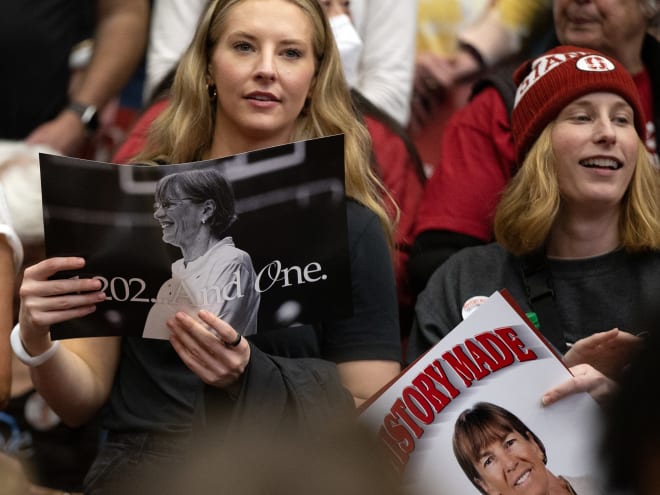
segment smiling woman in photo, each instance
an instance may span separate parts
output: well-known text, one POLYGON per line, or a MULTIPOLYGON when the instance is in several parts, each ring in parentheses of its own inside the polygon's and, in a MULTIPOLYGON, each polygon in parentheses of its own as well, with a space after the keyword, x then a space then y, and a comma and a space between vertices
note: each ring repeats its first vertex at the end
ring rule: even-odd
POLYGON ((217 167, 209 166, 204 168, 187 170, 167 175, 159 181, 155 192, 154 217, 162 228, 164 242, 180 248, 183 257, 172 264, 172 276, 160 289, 146 320, 143 337, 168 339, 167 320, 174 317, 178 311, 184 311, 194 317, 198 311, 204 309, 228 322, 244 336, 256 333, 260 294, 255 288, 256 275, 249 254, 235 246, 232 237, 226 233, 237 218, 232 188, 217 167))
POLYGON ((505 495, 510 494, 533 495, 598 495, 600 491, 589 477, 570 477, 554 475, 546 466, 548 460, 543 442, 515 415, 502 407, 486 402, 480 402, 462 412, 455 423, 453 439, 453 447, 456 458, 467 477, 483 495, 505 495))

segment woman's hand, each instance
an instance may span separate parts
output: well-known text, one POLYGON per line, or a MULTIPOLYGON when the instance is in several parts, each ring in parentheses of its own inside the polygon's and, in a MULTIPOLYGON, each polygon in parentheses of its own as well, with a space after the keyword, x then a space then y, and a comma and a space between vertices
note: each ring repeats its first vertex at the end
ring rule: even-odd
POLYGON ((242 375, 250 359, 250 346, 230 325, 210 312, 203 310, 197 313, 202 323, 183 312, 179 312, 167 322, 170 330, 170 341, 178 354, 187 367, 202 379, 206 384, 225 389, 230 393, 236 395, 240 389, 242 375))
POLYGON ((20 289, 20 319, 21 339, 26 349, 31 355, 38 355, 46 351, 51 345, 49 333, 51 325, 87 315, 96 310, 96 304, 105 300, 105 293, 100 290, 102 286, 100 280, 89 278, 78 278, 49 280, 50 277, 61 271, 82 269, 85 265, 84 259, 77 257, 56 257, 47 259, 26 269, 20 289))
POLYGON ((642 341, 640 337, 616 328, 605 332, 600 332, 579 340, 568 350, 564 357, 565 364, 569 367, 584 363, 589 364, 610 378, 616 380, 620 375, 624 368, 631 360, 634 353, 638 348, 642 341))
POLYGON ((602 406, 617 389, 617 384, 612 380, 599 371, 587 364, 580 364, 570 368, 573 377, 548 391, 543 395, 542 400, 544 406, 554 403, 563 398, 576 393, 587 392, 602 406))

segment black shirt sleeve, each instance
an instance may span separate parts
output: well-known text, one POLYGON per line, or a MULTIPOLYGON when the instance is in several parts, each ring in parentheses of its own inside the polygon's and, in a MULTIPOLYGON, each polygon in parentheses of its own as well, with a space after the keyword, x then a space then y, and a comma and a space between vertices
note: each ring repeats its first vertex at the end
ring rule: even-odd
POLYGON ((392 256, 378 218, 371 210, 351 199, 347 203, 347 219, 353 306, 353 316, 323 323, 322 347, 321 352, 323 358, 338 362, 361 360, 401 360, 401 345, 398 312, 392 256))

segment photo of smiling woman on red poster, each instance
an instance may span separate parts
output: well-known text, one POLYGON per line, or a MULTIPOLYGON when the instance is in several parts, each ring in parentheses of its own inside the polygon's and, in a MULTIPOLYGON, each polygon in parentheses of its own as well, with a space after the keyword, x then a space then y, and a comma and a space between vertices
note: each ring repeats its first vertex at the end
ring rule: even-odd
POLYGON ((455 456, 466 476, 483 495, 523 494, 528 495, 597 495, 602 493, 591 476, 570 477, 553 474, 547 465, 548 461, 545 446, 538 436, 515 415, 506 409, 489 402, 478 402, 472 407, 463 411, 455 423, 452 443, 455 456))

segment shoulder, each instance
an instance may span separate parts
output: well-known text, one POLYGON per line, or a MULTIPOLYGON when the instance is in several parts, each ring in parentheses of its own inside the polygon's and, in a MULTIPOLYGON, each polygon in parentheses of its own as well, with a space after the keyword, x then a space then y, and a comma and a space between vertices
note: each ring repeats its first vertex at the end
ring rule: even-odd
POLYGON ((231 263, 238 264, 249 262, 251 263, 251 257, 247 252, 235 246, 233 238, 228 236, 217 243, 209 250, 205 256, 212 260, 217 262, 222 265, 231 263))
POLYGON ((493 242, 488 244, 463 248, 452 255, 433 272, 426 287, 439 287, 445 284, 455 285, 457 281, 467 279, 473 283, 484 274, 489 274, 489 277, 496 278, 496 275, 507 269, 512 262, 513 256, 497 243, 493 242))
POLYGON ((373 235, 385 237, 378 217, 371 209, 356 200, 351 198, 347 198, 346 203, 346 207, 347 225, 349 242, 351 243, 367 235, 373 235))
POLYGON ((577 495, 600 495, 605 493, 599 483, 592 477, 588 475, 583 476, 559 476, 568 483, 577 495))
POLYGON ((634 253, 627 253, 624 251, 618 259, 622 264, 630 266, 637 266, 649 270, 653 269, 654 270, 660 268, 660 250, 651 250, 646 252, 634 253))
POLYGON ((504 262, 512 258, 512 255, 505 250, 501 245, 495 242, 492 242, 487 244, 463 248, 450 257, 445 263, 455 267, 466 266, 473 266, 477 269, 483 266, 501 265, 504 262))

